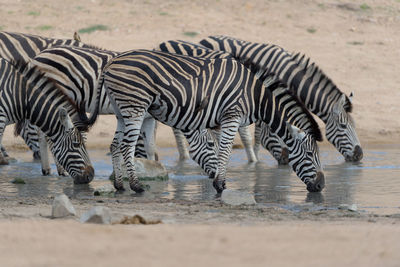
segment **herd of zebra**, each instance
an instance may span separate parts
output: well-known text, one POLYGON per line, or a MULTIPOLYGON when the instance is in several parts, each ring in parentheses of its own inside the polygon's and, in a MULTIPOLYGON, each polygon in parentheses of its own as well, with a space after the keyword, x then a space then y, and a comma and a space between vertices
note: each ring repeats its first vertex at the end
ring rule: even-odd
MULTIPOLYGON (((325 187, 325 179, 319 157, 318 141, 322 141, 323 137, 313 114, 319 117, 326 125, 326 137, 344 157, 346 161, 361 161, 363 154, 352 117, 352 94, 347 96, 313 63, 305 55, 291 53, 276 45, 254 43, 224 36, 211 36, 202 40, 197 44, 184 41, 169 41, 162 43, 152 50, 133 50, 122 53, 103 49, 83 43, 77 34, 73 39, 55 39, 20 33, 0 32, 0 143, 6 126, 16 122, 15 133, 21 135, 36 157, 41 159, 43 175, 50 174, 47 144, 53 155, 60 175, 70 174, 75 183, 89 183, 94 177, 94 171, 85 147, 85 134, 95 122, 100 114, 116 114, 117 128, 110 148, 115 176, 114 185, 117 190, 124 190, 122 178, 126 171, 132 191, 141 192, 145 189, 136 175, 134 157, 140 157, 155 160, 157 156, 155 142, 156 120, 172 127, 181 160, 192 157, 212 180, 214 188, 220 193, 225 189, 226 167, 230 157, 234 137, 238 131, 250 162, 257 161, 260 144, 266 148, 280 164, 289 164, 310 192, 319 192, 325 187), (248 126, 255 123, 254 142, 248 126)), ((0 152, 0 163, 7 164, 6 151, 2 148, 0 152)))

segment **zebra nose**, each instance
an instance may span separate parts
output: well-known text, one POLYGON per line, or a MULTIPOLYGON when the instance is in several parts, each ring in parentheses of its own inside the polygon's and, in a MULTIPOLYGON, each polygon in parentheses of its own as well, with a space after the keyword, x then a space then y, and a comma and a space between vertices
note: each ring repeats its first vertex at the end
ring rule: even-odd
POLYGON ((358 145, 356 145, 354 149, 353 156, 353 161, 360 161, 363 157, 363 153, 362 148, 358 145))
POLYGON ((323 172, 319 171, 316 174, 315 179, 314 177, 314 182, 309 182, 307 185, 307 190, 310 192, 321 192, 322 190, 325 186, 325 180, 323 172))
POLYGON ((88 167, 82 168, 83 172, 83 173, 75 178, 74 181, 75 184, 87 184, 91 182, 93 180, 94 176, 94 168, 90 165, 86 166, 88 167))

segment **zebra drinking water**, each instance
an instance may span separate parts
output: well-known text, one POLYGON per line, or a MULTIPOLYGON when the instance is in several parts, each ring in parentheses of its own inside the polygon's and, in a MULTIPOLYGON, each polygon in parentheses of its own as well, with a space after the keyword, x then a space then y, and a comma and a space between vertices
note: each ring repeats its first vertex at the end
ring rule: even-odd
MULTIPOLYGON (((113 152, 113 158, 119 158, 119 152, 123 156, 129 176, 130 188, 136 192, 144 191, 136 175, 133 154, 144 116, 148 112, 156 119, 172 127, 185 131, 220 128, 220 132, 218 151, 218 163, 213 184, 217 192, 222 192, 225 187, 226 165, 230 156, 233 140, 238 128, 261 120, 268 124, 287 146, 290 153, 289 162, 296 173, 307 186, 308 191, 321 191, 324 186, 324 177, 319 160, 315 158, 314 151, 309 151, 315 142, 313 137, 286 122, 286 117, 271 92, 258 80, 254 74, 238 61, 230 59, 203 59, 155 51, 141 50, 134 50, 122 54, 112 59, 109 64, 104 70, 101 86, 105 85, 108 94, 117 116, 118 126, 114 140, 118 140, 118 146, 113 152)), ((116 177, 113 183, 116 189, 123 190, 122 178, 116 170, 116 177)), ((97 116, 96 111, 91 117, 88 124, 93 124, 97 116)), ((280 83, 266 84, 274 89, 280 83)))
MULTIPOLYGON (((104 67, 113 57, 118 55, 119 53, 111 51, 88 48, 84 48, 69 46, 54 46, 43 51, 33 58, 31 64, 41 70, 45 76, 55 80, 65 94, 69 96, 78 106, 84 105, 88 112, 93 112, 95 108, 98 82, 99 77, 104 67)), ((200 132, 187 132, 185 135, 189 143, 192 157, 194 158, 209 176, 213 176, 216 168, 216 160, 209 159, 209 154, 215 154, 213 146, 210 146, 210 141, 213 145, 212 139, 206 131, 200 132)), ((143 136, 145 140, 142 139, 142 146, 146 149, 135 150, 135 157, 140 157, 155 160, 155 120, 150 115, 146 115, 144 125, 142 125, 142 132, 139 138, 143 136)), ((104 88, 99 91, 100 101, 99 114, 114 114, 114 109, 110 104, 109 99, 104 88)))
MULTIPOLYGON (((72 39, 62 39, 48 38, 34 35, 0 31, 0 58, 5 59, 12 64, 25 64, 33 57, 43 50, 49 47, 59 45, 68 45, 82 47, 94 47, 72 39)), ((21 121, 19 126, 17 126, 21 135, 25 142, 32 151, 35 159, 40 158, 40 152, 39 139, 37 133, 37 128, 29 123, 29 121, 21 121)), ((42 166, 42 170, 44 170, 44 174, 49 174, 49 167, 42 166)), ((5 159, 3 163, 8 163, 5 159)))
POLYGON ((277 45, 253 43, 225 36, 211 36, 200 41, 200 45, 216 50, 228 52, 238 59, 244 60, 249 59, 257 66, 262 69, 275 74, 284 82, 289 85, 290 89, 299 97, 310 111, 318 116, 326 125, 326 137, 344 157, 346 161, 360 161, 363 156, 362 148, 355 130, 354 122, 350 114, 352 110, 352 104, 351 102, 352 94, 348 97, 343 93, 339 89, 314 63, 310 64, 309 59, 299 54, 292 54, 277 45))
MULTIPOLYGON (((322 137, 319 132, 314 130, 318 127, 312 123, 315 120, 309 120, 309 112, 303 113, 303 104, 282 84, 279 89, 273 91, 275 97, 279 99, 283 104, 287 110, 288 118, 289 122, 308 133, 313 134, 317 141, 322 141, 322 137)), ((161 51, 174 53, 178 54, 212 59, 215 58, 226 58, 235 59, 232 55, 226 52, 209 49, 201 45, 179 40, 171 40, 160 44, 156 49, 161 51)), ((281 141, 277 135, 270 131, 269 126, 261 121, 256 123, 255 131, 256 141, 255 147, 258 153, 260 143, 277 159, 278 163, 283 164, 288 163, 288 155, 287 148, 281 146, 281 141)), ((249 127, 240 127, 239 132, 248 154, 249 161, 251 161, 249 155, 253 155, 258 154, 253 151, 251 135, 248 128, 249 127)), ((249 59, 245 64, 250 65, 250 68, 257 70, 249 59)))
MULTIPOLYGON (((0 57, 0 86, 1 90, 0 105, 0 142, 6 125, 27 119, 34 125, 40 128, 50 139, 52 143, 51 150, 57 160, 68 172, 73 178, 75 183, 88 183, 94 178, 94 170, 90 162, 82 137, 79 130, 87 130, 86 124, 77 122, 81 128, 78 130, 73 124, 68 114, 73 114, 78 118, 85 118, 86 114, 82 111, 77 110, 68 97, 63 94, 51 81, 41 75, 38 70, 27 65, 18 67, 18 71, 15 66, 0 57)), ((4 156, 0 151, 0 157, 4 156)))

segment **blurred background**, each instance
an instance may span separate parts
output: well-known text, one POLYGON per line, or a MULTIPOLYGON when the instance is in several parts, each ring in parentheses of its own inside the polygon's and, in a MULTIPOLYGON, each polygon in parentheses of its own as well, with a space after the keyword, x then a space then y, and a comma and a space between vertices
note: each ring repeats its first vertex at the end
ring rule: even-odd
MULTIPOLYGON (((122 0, 118 1, 102 0, 70 0, 66 1, 54 0, 0 0, 0 30, 27 33, 56 38, 71 38, 76 30, 80 34, 82 41, 110 50, 123 51, 140 48, 151 49, 161 42, 173 39, 178 39, 196 42, 209 35, 222 34, 250 41, 277 44, 290 51, 306 53, 336 84, 346 94, 355 92, 353 115, 356 122, 358 134, 363 146, 386 143, 400 143, 400 74, 398 64, 400 60, 400 0, 359 1, 277 0, 250 1, 236 0, 195 0, 191 1, 139 0, 122 0)), ((103 115, 89 137, 89 146, 108 146, 115 129, 115 117, 103 115)), ((161 125, 158 135, 158 145, 163 146, 175 145, 171 130, 161 125)), ((21 139, 12 137, 12 128, 9 126, 3 142, 6 147, 25 147, 21 139)))

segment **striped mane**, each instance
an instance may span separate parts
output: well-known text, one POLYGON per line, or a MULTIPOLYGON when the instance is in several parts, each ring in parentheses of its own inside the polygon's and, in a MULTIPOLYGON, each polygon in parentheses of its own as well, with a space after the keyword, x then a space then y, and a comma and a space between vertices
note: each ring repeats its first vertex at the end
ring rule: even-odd
MULTIPOLYGON (((268 69, 264 70, 260 69, 254 64, 251 63, 251 59, 247 59, 243 61, 242 60, 242 64, 249 68, 251 72, 255 73, 256 77, 261 81, 268 90, 272 92, 277 89, 283 87, 288 88, 286 84, 280 80, 273 74, 269 73, 268 69)), ((311 125, 311 128, 306 132, 315 138, 318 142, 323 140, 322 134, 318 124, 311 113, 306 107, 302 101, 296 96, 292 90, 285 90, 292 100, 296 102, 299 107, 302 111, 302 112, 307 118, 311 125)))
MULTIPOLYGON (((304 73, 309 79, 313 79, 315 77, 319 77, 318 82, 319 83, 330 84, 335 91, 340 95, 344 94, 334 83, 314 62, 311 63, 309 58, 304 54, 298 53, 294 54, 290 59, 297 63, 304 73)), ((346 102, 344 107, 345 111, 351 113, 352 111, 352 104, 350 100, 346 94, 346 102)))

